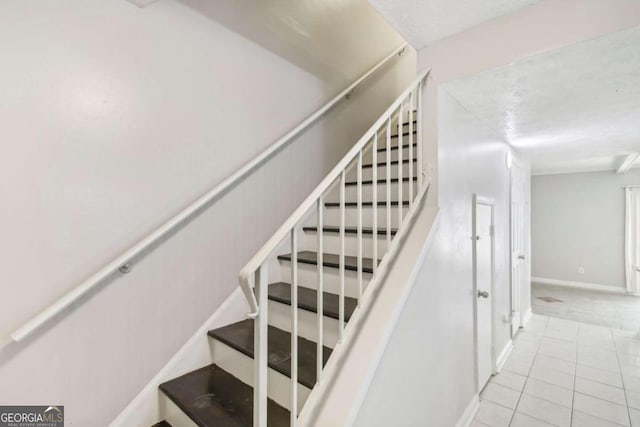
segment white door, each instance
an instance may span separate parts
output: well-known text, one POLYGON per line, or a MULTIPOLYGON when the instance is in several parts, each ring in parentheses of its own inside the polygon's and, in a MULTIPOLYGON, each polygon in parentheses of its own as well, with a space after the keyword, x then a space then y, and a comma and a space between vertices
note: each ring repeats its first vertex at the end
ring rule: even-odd
POLYGON ((491 376, 493 369, 492 340, 492 282, 493 270, 492 217, 492 206, 476 202, 475 211, 475 258, 474 262, 475 276, 475 296, 477 301, 476 308, 476 334, 478 390, 483 388, 491 376))
POLYGON ((625 257, 626 279, 626 291, 633 294, 640 294, 640 187, 625 187, 625 257))
POLYGON ((511 332, 512 338, 517 332, 521 323, 521 293, 524 286, 524 281, 526 265, 524 242, 524 217, 525 213, 524 198, 524 177, 522 169, 514 163, 511 170, 511 279, 511 332))

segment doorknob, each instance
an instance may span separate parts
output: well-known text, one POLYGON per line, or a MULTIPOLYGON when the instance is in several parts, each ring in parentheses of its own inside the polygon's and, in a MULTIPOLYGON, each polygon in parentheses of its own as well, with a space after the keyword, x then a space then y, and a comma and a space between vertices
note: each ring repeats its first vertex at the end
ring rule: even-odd
POLYGON ((486 291, 478 291, 478 297, 484 298, 488 298, 489 297, 489 293, 486 291))
POLYGON ((525 255, 521 254, 519 254, 518 257, 518 259, 523 260, 525 259, 525 255))

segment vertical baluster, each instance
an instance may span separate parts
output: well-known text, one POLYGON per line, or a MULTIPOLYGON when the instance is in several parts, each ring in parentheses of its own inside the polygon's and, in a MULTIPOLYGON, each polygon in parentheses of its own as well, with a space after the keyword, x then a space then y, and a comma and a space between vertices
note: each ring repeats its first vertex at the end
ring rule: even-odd
POLYGON ((345 224, 346 220, 345 215, 345 171, 343 168, 340 179, 340 258, 339 265, 340 279, 339 302, 339 342, 342 342, 344 330, 344 305, 345 283, 345 224))
POLYGON ((409 175, 408 179, 409 195, 410 206, 414 205, 413 204, 414 190, 414 164, 413 166, 414 156, 413 147, 415 139, 413 132, 414 128, 413 122, 414 118, 414 92, 412 89, 410 93, 409 110, 409 152, 409 175))
POLYGON ((399 183, 397 196, 398 200, 398 222, 397 227, 399 228, 402 222, 403 216, 403 193, 402 189, 403 175, 403 114, 404 114, 403 110, 404 100, 400 104, 399 108, 398 123, 398 154, 397 158, 398 162, 398 183, 399 183))
POLYGON ((357 216, 358 214, 357 233, 358 257, 357 263, 358 273, 357 271, 358 289, 358 303, 360 303, 360 299, 362 295, 363 285, 363 260, 362 262, 363 254, 363 223, 362 200, 362 175, 363 155, 362 150, 359 151, 357 162, 357 216))
MULTIPOLYGON (((377 150, 378 146, 377 129, 374 135, 372 154, 372 227, 372 231, 373 233, 377 232, 377 150)), ((372 265, 374 276, 377 271, 378 238, 373 238, 372 240, 373 248, 372 265)))
POLYGON ((323 212, 324 200, 322 194, 317 201, 317 224, 318 228, 317 257, 317 275, 318 279, 317 288, 317 327, 318 333, 316 354, 317 360, 316 382, 319 382, 323 368, 323 318, 324 314, 323 307, 323 223, 323 212))
POLYGON ((290 426, 295 427, 297 418, 297 400, 298 366, 298 304, 298 273, 297 226, 294 226, 291 232, 291 317, 291 391, 290 426))
POLYGON ((418 181, 418 191, 421 191, 422 187, 423 179, 423 147, 424 143, 423 138, 423 128, 422 124, 423 120, 423 108, 422 104, 423 81, 420 81, 418 85, 418 91, 417 122, 418 131, 417 142, 417 170, 416 170, 418 181))
MULTIPOLYGON (((388 118, 386 129, 386 226, 387 248, 389 247, 391 239, 391 218, 392 214, 391 205, 391 117, 388 118)), ((373 238, 377 240, 377 230, 373 230, 373 238)))
POLYGON ((255 286, 258 299, 259 314, 254 321, 254 347, 255 351, 254 368, 254 406, 253 427, 267 427, 267 375, 268 369, 267 365, 268 317, 268 272, 267 261, 255 272, 255 286))

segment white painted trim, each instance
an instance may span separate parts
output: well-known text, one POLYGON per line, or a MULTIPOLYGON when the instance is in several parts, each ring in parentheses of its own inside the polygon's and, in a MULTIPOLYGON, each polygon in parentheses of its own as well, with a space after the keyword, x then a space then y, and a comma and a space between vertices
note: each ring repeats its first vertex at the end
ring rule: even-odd
POLYGON ((596 172, 614 172, 617 170, 610 167, 595 167, 591 168, 571 169, 551 169, 532 171, 532 176, 560 175, 569 174, 589 173, 596 172))
POLYGON ((628 154, 625 158, 624 158, 616 172, 618 174, 624 174, 629 171, 629 170, 634 164, 640 153, 636 152, 628 154))
POLYGON ((509 340, 503 349, 500 353, 496 360, 495 373, 499 373, 502 369, 507 360, 511 353, 514 347, 513 342, 510 338, 509 340))
POLYGON ((477 241, 475 238, 477 231, 476 217, 477 205, 485 205, 491 207, 491 287, 490 291, 491 301, 491 359, 494 370, 497 362, 495 351, 495 342, 496 332, 495 315, 496 311, 495 300, 495 232, 495 203, 493 199, 484 197, 474 193, 472 196, 472 231, 471 236, 472 242, 472 285, 473 307, 473 335, 474 353, 475 357, 474 362, 475 380, 474 378, 476 392, 479 392, 485 386, 479 384, 479 369, 478 360, 479 356, 478 349, 478 322, 477 271, 476 263, 477 251, 477 241))
POLYGON ((560 286, 576 288, 610 293, 621 294, 627 294, 626 290, 625 288, 607 285, 581 282, 568 281, 564 280, 549 278, 536 277, 532 277, 531 280, 532 283, 538 283, 542 284, 560 286))
POLYGON ((530 306, 524 313, 521 320, 521 328, 524 328, 529 321, 532 317, 532 310, 530 306))
POLYGON ((495 205, 495 200, 492 198, 485 197, 475 194, 474 193, 476 203, 485 205, 490 206, 493 208, 495 205))
POLYGON ((479 396, 476 392, 473 396, 455 426, 456 427, 469 427, 472 423, 480 405, 479 396))
POLYGON ((244 319, 247 307, 244 297, 240 288, 236 288, 233 292, 220 306, 215 312, 178 351, 170 360, 151 380, 117 417, 111 422, 110 427, 128 427, 149 426, 161 421, 166 404, 161 397, 158 388, 161 383, 212 363, 212 359, 207 332, 212 329, 244 319))

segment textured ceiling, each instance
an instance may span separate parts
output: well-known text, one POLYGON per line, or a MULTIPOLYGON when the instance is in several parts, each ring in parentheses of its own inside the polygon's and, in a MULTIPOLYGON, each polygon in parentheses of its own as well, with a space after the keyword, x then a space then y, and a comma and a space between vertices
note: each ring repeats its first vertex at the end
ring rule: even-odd
POLYGON ((501 133, 507 141, 531 157, 533 173, 550 173, 615 169, 626 154, 640 150, 640 26, 527 58, 502 68, 491 70, 450 82, 442 86, 471 112, 489 126, 501 133))
POLYGON ((420 49, 434 42, 502 15, 507 14, 526 6, 536 3, 540 0, 368 0, 414 48, 420 49))

